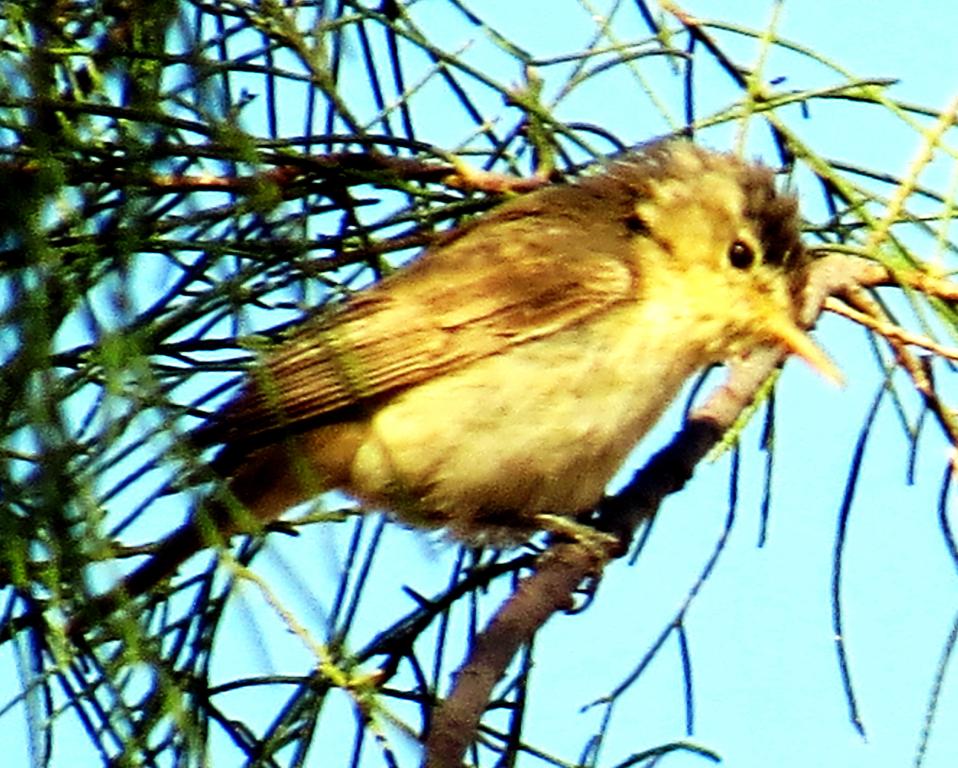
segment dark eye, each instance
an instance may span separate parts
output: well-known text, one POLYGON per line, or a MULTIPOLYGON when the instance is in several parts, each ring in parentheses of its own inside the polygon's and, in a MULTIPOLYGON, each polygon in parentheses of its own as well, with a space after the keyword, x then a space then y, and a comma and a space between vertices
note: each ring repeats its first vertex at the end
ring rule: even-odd
POLYGON ((755 253, 751 246, 740 240, 736 240, 730 247, 728 251, 728 256, 730 264, 737 269, 746 269, 752 266, 755 260, 755 253))

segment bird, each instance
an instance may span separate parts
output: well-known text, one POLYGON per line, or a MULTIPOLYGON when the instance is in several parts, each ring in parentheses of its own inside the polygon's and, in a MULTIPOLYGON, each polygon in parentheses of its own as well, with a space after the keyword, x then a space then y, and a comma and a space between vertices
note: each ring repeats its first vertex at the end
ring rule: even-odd
POLYGON ((274 521, 293 506, 329 490, 340 489, 367 509, 385 511, 406 526, 440 530, 466 543, 516 544, 548 526, 547 520, 572 518, 595 507, 629 452, 654 425, 692 374, 772 344, 799 356, 828 377, 838 379, 837 367, 797 323, 803 270, 810 259, 801 243, 797 198, 776 188, 776 172, 761 164, 674 138, 657 141, 606 162, 564 183, 553 183, 514 198, 444 233, 408 265, 302 323, 254 362, 237 396, 190 436, 195 450, 217 449, 208 468, 225 482, 109 594, 137 597, 167 578, 198 550, 274 521))

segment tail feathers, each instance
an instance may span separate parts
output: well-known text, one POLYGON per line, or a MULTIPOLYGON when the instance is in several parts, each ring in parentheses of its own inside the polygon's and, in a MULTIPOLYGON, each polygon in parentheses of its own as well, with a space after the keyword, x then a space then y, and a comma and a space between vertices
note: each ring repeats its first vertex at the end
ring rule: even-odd
POLYGON ((196 553, 208 545, 210 536, 202 534, 195 520, 191 519, 161 542, 148 560, 127 576, 116 589, 126 599, 138 597, 151 591, 160 583, 174 574, 180 566, 196 553))
POLYGON ((199 551, 215 544, 225 544, 229 536, 219 532, 213 524, 201 526, 192 518, 161 542, 145 562, 124 578, 118 585, 92 600, 70 623, 67 630, 69 636, 78 639, 95 625, 141 596, 153 591, 160 583, 174 575, 178 568, 199 551))
MULTIPOLYGON (((318 478, 310 475, 310 467, 303 468, 302 461, 290 462, 290 445, 284 444, 260 448, 240 461, 241 451, 224 448, 213 460, 213 472, 227 478, 228 485, 194 511, 189 520, 160 542, 148 559, 108 592, 94 599, 71 624, 71 635, 77 637, 99 621, 153 590, 196 553, 205 548, 226 545, 235 532, 254 532, 271 524, 288 508, 328 487, 318 478)), ((352 455, 341 449, 340 442, 355 453, 353 432, 359 429, 352 424, 330 434, 340 440, 323 440, 323 444, 328 443, 345 455, 352 455)))

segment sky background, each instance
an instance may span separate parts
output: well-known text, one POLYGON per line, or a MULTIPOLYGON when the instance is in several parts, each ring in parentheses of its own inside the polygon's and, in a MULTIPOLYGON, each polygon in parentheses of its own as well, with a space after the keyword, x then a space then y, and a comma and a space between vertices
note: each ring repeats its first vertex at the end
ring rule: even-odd
MULTIPOLYGON (((724 765, 737 768, 830 766, 882 768, 914 764, 937 665, 956 616, 956 574, 939 529, 936 509, 949 449, 932 428, 919 441, 914 484, 907 483, 908 445, 889 401, 882 404, 870 436, 849 527, 841 589, 846 645, 866 740, 850 725, 835 652, 830 594, 837 519, 847 479, 847 467, 880 383, 866 335, 840 319, 825 319, 815 336, 847 375, 847 386, 836 389, 797 361, 788 362, 777 392, 773 500, 767 543, 757 547, 765 455, 760 449, 761 417, 743 435, 738 507, 726 550, 687 616, 696 708, 693 742, 722 755, 724 765)), ((599 721, 601 709, 581 709, 627 676, 678 610, 711 554, 728 516, 730 455, 700 467, 688 489, 665 502, 639 563, 617 562, 609 566, 593 604, 583 614, 553 618, 538 639, 527 738, 571 760, 599 721)), ((892 2, 794 0, 785 4, 777 33, 817 51, 860 77, 896 78, 893 96, 943 109, 956 95, 958 64, 952 4, 936 0, 909 9, 892 2)), ((676 643, 671 640, 615 712, 601 765, 614 765, 632 753, 686 737, 682 680, 676 643)), ((371 634, 413 608, 401 585, 432 595, 444 585, 456 551, 442 542, 391 526, 384 532, 390 557, 379 559, 367 586, 359 624, 371 634)), ((322 625, 346 538, 341 525, 311 529, 296 539, 275 536, 258 564, 304 623, 322 625)), ((916 151, 918 137, 867 111, 816 104, 809 119, 793 121, 805 140, 822 152, 900 174, 916 151)), ((214 674, 302 672, 312 657, 251 594, 237 600, 220 637, 235 638, 235 651, 220 654, 214 674)), ((543 58, 580 49, 591 29, 552 12, 553 3, 489 0, 475 6, 543 58)), ((564 103, 560 117, 582 116, 638 143, 667 128, 625 85, 611 82, 605 91, 593 89, 564 103)), ((465 27, 438 2, 421 2, 416 13, 435 31, 468 46, 469 56, 504 79, 519 79, 513 63, 494 55, 475 28, 465 27)), ((953 767, 958 759, 958 684, 948 675, 924 764, 929 768, 953 767)), ((687 0, 685 11, 762 29, 771 15, 771 4, 758 0, 734 3, 687 0)), ((775 54, 764 71, 801 88, 836 82, 824 70, 775 54)), ((676 408, 636 451, 635 466, 669 439, 681 417, 676 408)), ((26 757, 24 724, 9 715, 0 720, 0 737, 26 757)), ((460 126, 438 122, 425 138, 440 144, 461 140, 460 126)), ((236 712, 269 712, 270 694, 230 701, 236 712)), ((71 764, 84 742, 80 732, 59 741, 61 764, 71 764)), ((701 756, 672 754, 661 763, 672 768, 709 764, 701 756)), ((735 134, 719 130, 703 137, 715 148, 728 148, 735 134)), ((488 618, 506 595, 499 584, 482 604, 488 618)), ((819 201, 799 187, 806 216, 814 221, 819 201)), ((700 81, 700 115, 709 112, 710 80, 700 81)), ((286 114, 290 133, 301 126, 294 103, 286 114)), ((311 765, 337 765, 332 746, 311 765)), ((954 393, 954 380, 941 370, 943 393, 954 393)), ((716 78, 714 100, 721 104, 727 87, 716 78)), ((223 743, 222 766, 236 758, 223 743)), ((622 37, 645 35, 639 22, 622 37)), ((336 729, 335 717, 322 727, 336 729)))

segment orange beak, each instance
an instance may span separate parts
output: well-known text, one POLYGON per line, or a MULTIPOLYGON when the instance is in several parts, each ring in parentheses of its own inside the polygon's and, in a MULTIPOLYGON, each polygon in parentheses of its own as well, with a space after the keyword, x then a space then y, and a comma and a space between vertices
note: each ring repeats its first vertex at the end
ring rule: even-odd
POLYGON ((820 347, 816 345, 809 335, 791 321, 781 318, 772 322, 770 330, 774 338, 791 353, 795 354, 801 357, 813 368, 830 381, 839 386, 844 386, 844 377, 838 368, 820 347))

